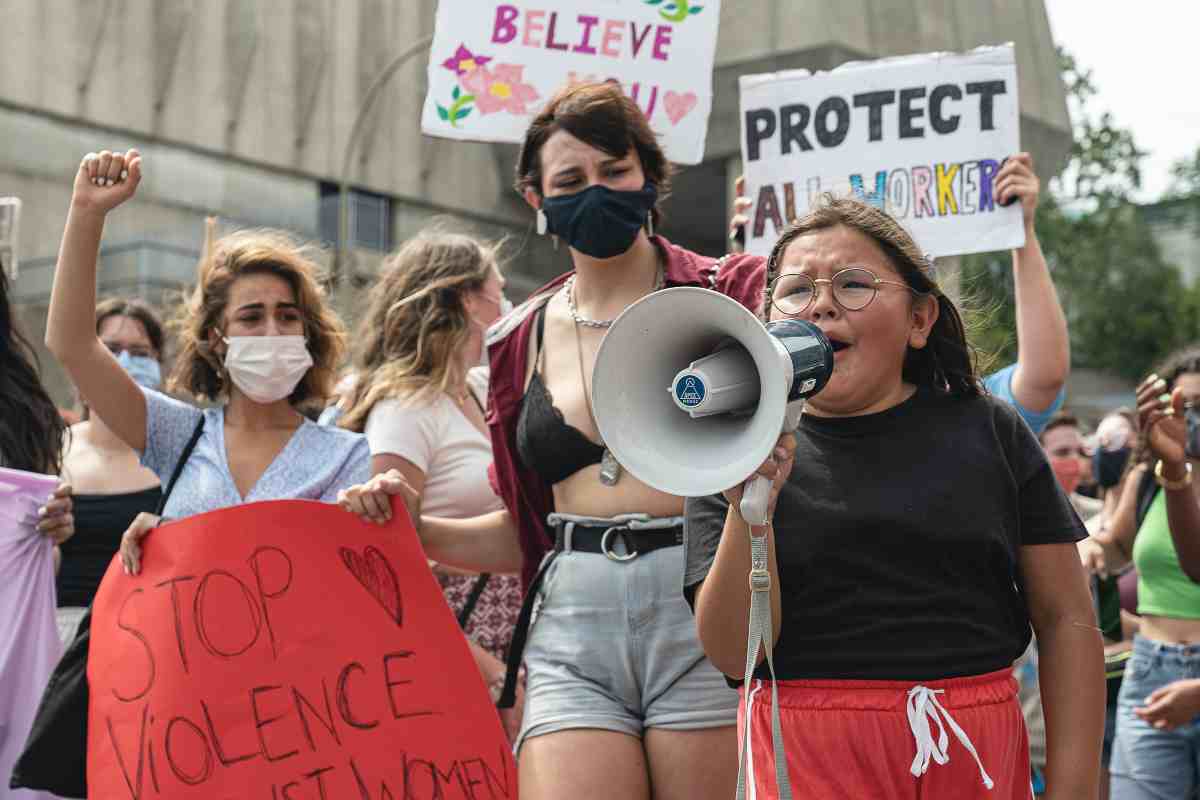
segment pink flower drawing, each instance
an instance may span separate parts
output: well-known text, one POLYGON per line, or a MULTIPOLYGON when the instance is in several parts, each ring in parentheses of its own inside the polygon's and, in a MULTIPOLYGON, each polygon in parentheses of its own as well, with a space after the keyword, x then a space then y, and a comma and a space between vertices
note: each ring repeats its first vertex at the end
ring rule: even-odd
POLYGON ((461 76, 471 72, 492 60, 490 57, 473 54, 461 43, 454 55, 443 62, 443 66, 461 76))
POLYGON ((497 64, 492 69, 482 66, 460 77, 463 87, 473 95, 477 106, 481 114, 488 114, 499 111, 507 111, 514 114, 528 114, 526 104, 537 100, 540 96, 533 86, 522 82, 523 65, 497 64))

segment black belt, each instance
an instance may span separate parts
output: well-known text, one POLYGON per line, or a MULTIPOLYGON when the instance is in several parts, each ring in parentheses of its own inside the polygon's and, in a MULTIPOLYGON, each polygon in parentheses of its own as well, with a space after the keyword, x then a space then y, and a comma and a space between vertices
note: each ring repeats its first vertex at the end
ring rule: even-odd
POLYGON ((506 663, 505 683, 496 706, 501 709, 511 708, 515 703, 517 682, 529 631, 535 599, 550 565, 558 555, 564 552, 601 553, 614 562, 632 561, 639 555, 663 548, 678 546, 683 543, 683 529, 681 525, 673 528, 649 530, 631 530, 627 524, 619 524, 589 526, 561 521, 555 525, 555 545, 552 553, 544 559, 538 571, 528 587, 509 647, 506 663), (618 553, 614 548, 619 542, 624 552, 618 553))
POLYGON ((612 561, 621 562, 633 560, 638 555, 666 547, 677 546, 683 544, 683 530, 681 525, 670 529, 644 530, 632 530, 626 525, 621 524, 593 526, 560 522, 556 527, 554 551, 559 552, 569 551, 591 553, 602 553, 612 561), (624 552, 619 553, 615 548, 620 543, 624 552))

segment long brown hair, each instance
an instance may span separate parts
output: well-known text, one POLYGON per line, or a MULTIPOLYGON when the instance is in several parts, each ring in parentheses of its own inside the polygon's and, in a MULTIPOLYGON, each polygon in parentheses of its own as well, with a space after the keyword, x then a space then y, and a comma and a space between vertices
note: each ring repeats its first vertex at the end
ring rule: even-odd
POLYGON ((540 152, 546 141, 557 131, 563 130, 585 143, 615 158, 623 158, 632 150, 637 152, 646 180, 657 188, 658 201, 652 212, 655 225, 660 223, 662 216, 659 205, 669 195, 672 168, 645 116, 635 101, 628 97, 617 82, 576 83, 559 91, 533 120, 527 129, 517 163, 515 187, 519 193, 531 188, 539 196, 543 195, 540 152))
POLYGON ((827 193, 801 218, 784 230, 768 258, 763 307, 765 314, 770 308, 770 293, 786 248, 799 236, 843 225, 868 237, 878 245, 907 285, 920 294, 934 297, 939 307, 939 314, 924 348, 907 348, 901 377, 905 382, 959 397, 971 397, 981 394, 976 351, 969 345, 963 317, 951 299, 943 293, 932 277, 933 265, 902 226, 882 210, 853 198, 837 197, 827 193))
POLYGON ((498 266, 498 245, 486 245, 469 236, 429 229, 408 240, 385 264, 381 278, 370 293, 368 310, 355 335, 360 348, 355 359, 356 382, 345 414, 339 425, 361 433, 374 404, 388 397, 423 399, 458 386, 465 380, 464 369, 458 354, 470 335, 470 321, 463 303, 464 293, 480 289, 498 266))
POLYGON ((324 399, 332 394, 336 368, 344 353, 345 331, 340 319, 326 300, 319 268, 302 247, 281 231, 261 229, 236 232, 213 241, 211 224, 199 267, 197 284, 178 309, 172 323, 180 348, 174 371, 168 385, 172 391, 184 391, 203 399, 215 400, 228 393, 229 383, 222 361, 209 345, 209 332, 221 329, 232 286, 242 276, 266 273, 279 277, 291 286, 304 321, 304 333, 313 364, 288 399, 294 406, 310 399, 324 399))

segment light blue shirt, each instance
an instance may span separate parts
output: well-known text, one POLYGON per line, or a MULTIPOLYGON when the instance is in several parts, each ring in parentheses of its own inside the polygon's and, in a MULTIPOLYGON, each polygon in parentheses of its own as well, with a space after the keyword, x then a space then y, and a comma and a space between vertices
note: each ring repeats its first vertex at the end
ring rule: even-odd
POLYGON ((144 389, 147 411, 146 449, 141 455, 141 463, 158 475, 165 489, 178 462, 200 419, 204 417, 203 432, 172 491, 163 515, 175 519, 250 502, 285 499, 308 499, 334 503, 340 490, 366 481, 370 476, 370 452, 365 436, 341 429, 319 426, 306 419, 244 498, 239 493, 228 466, 224 434, 224 407, 201 410, 152 390, 144 389))
POLYGON ((1014 363, 984 378, 983 383, 984 387, 992 396, 1005 401, 1015 408, 1035 435, 1039 435, 1049 420, 1062 406, 1065 399, 1065 386, 1059 392, 1048 409, 1039 412, 1028 409, 1018 402, 1013 393, 1011 383, 1017 364, 1014 363))

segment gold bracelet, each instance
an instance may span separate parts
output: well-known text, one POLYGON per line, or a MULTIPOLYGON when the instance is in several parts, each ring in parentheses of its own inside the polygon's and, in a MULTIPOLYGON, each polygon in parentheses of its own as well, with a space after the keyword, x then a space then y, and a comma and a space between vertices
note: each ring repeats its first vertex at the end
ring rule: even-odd
POLYGON ((1181 490, 1189 486, 1192 482, 1192 466, 1190 462, 1184 461, 1185 471, 1185 476, 1180 479, 1172 481, 1164 477, 1163 472, 1163 462, 1160 458, 1156 464, 1154 472, 1155 478, 1158 484, 1165 489, 1171 491, 1176 491, 1181 490))

